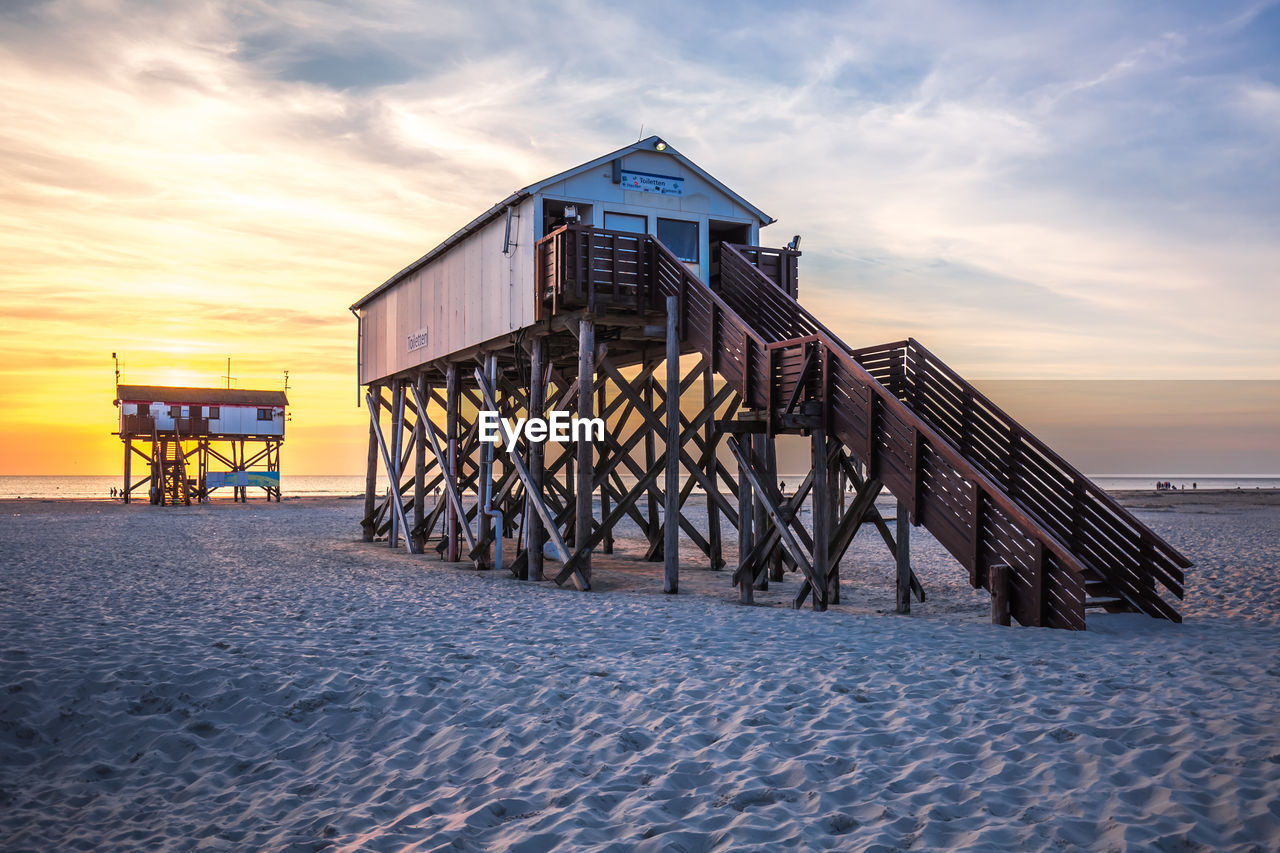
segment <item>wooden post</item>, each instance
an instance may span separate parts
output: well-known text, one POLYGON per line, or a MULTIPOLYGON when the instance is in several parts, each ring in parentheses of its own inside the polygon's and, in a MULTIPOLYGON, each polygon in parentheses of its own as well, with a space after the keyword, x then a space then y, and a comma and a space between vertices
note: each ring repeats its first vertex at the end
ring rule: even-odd
MULTIPOLYGON (((825 522, 829 533, 822 540, 827 551, 827 565, 826 575, 827 583, 826 596, 828 605, 840 603, 839 555, 830 554, 831 533, 835 530, 833 514, 843 502, 843 493, 841 485, 842 471, 837 460, 829 463, 835 467, 827 467, 825 494, 819 492, 816 483, 813 492, 815 502, 820 501, 825 505, 825 522)), ((836 448, 837 440, 832 436, 828 435, 823 443, 823 464, 825 468, 831 459, 831 452, 836 448)), ((815 544, 817 541, 816 530, 817 516, 815 510, 815 544)))
MULTIPOLYGON (((389 448, 391 468, 389 475, 389 486, 388 499, 403 505, 400 489, 401 483, 401 461, 404 418, 404 401, 405 393, 403 381, 398 379, 393 381, 392 437, 389 448)), ((388 544, 391 549, 398 547, 400 530, 398 524, 399 514, 393 513, 389 530, 388 544)))
MULTIPOLYGON (((593 510, 594 450, 589 433, 583 425, 584 434, 577 437, 577 461, 575 537, 575 551, 588 546, 591 534, 593 510)), ((579 333, 578 386, 578 417, 584 421, 593 417, 595 360, 594 322, 585 316, 580 322, 579 333)), ((591 579, 591 556, 588 552, 582 556, 579 568, 588 583, 591 579)))
POLYGON ((910 503, 897 499, 897 507, 895 531, 897 573, 896 578, 896 613, 910 614, 910 599, 911 592, 910 583, 911 574, 910 559, 910 503))
POLYGON ((847 506, 847 497, 848 485, 847 474, 844 469, 844 467, 837 462, 836 468, 837 472, 837 479, 839 494, 839 511, 842 516, 846 512, 847 506))
MULTIPOLYGON (((651 491, 647 494, 648 545, 647 552, 651 560, 661 559, 661 543, 657 540, 660 527, 658 519, 658 501, 655 493, 651 491)), ((655 430, 646 428, 644 439, 645 455, 645 471, 652 469, 656 461, 656 437, 655 430)), ((653 386, 657 376, 651 373, 644 385, 644 400, 646 419, 653 411, 653 386)))
MULTIPOLYGON (((711 571, 719 571, 724 565, 722 554, 722 536, 719 506, 711 489, 718 489, 718 462, 715 452, 715 445, 717 437, 715 418, 713 417, 707 421, 705 429, 705 440, 708 448, 706 469, 707 481, 711 487, 706 494, 708 522, 708 535, 711 554, 709 558, 711 571)), ((704 408, 711 409, 714 404, 714 376, 710 359, 705 359, 704 364, 704 379, 703 386, 704 408)))
POLYGON ((132 440, 131 439, 126 437, 124 441, 124 487, 122 492, 124 504, 130 502, 132 440))
POLYGON ((679 579, 679 556, 678 545, 679 523, 679 442, 680 438, 679 417, 680 378, 679 369, 679 341, 677 336, 678 300, 670 295, 666 301, 667 316, 666 337, 666 469, 664 503, 664 593, 673 594, 678 593, 679 579))
MULTIPOLYGON (((374 541, 377 526, 374 517, 376 506, 376 484, 378 460, 377 426, 372 414, 370 415, 365 490, 364 519, 363 541, 368 542, 374 541)), ((369 393, 377 401, 381 401, 381 390, 376 384, 370 384, 369 393)))
MULTIPOLYGON (((759 437, 762 452, 760 457, 764 460, 770 481, 776 488, 779 483, 776 449, 776 438, 770 434, 764 434, 759 437)), ((770 563, 768 574, 768 579, 777 582, 784 581, 783 550, 775 547, 770 563)), ((762 515, 759 521, 762 526, 765 509, 761 508, 762 515)), ((785 502, 786 497, 784 493, 781 497, 785 502)))
POLYGON ((995 564, 989 567, 989 583, 991 595, 990 607, 992 624, 1007 626, 1011 625, 1011 615, 1008 578, 1008 566, 1004 564, 995 564))
POLYGON ((812 556, 814 575, 821 582, 813 589, 814 611, 825 611, 830 598, 830 583, 828 554, 830 539, 830 507, 828 489, 828 469, 826 461, 826 430, 822 427, 811 429, 811 459, 813 475, 813 484, 810 494, 813 540, 812 556))
MULTIPOLYGON (((419 406, 414 432, 415 464, 413 526, 414 531, 412 539, 414 553, 422 553, 425 547, 426 532, 421 529, 426 516, 425 505, 426 467, 426 445, 425 432, 428 414, 424 407, 419 406)), ((425 400, 427 396, 427 384, 425 372, 419 372, 416 381, 419 397, 425 400)))
MULTIPOLYGON (((529 407, 528 417, 543 417, 545 413, 545 339, 540 336, 533 339, 530 364, 529 407)), ((528 580, 543 581, 544 561, 544 544, 548 536, 543 521, 539 514, 530 507, 526 518, 528 549, 528 580)), ((531 441, 527 443, 528 465, 530 477, 536 499, 541 500, 543 495, 544 443, 531 441)))
MULTIPOLYGON (((491 443, 483 443, 479 450, 479 474, 476 486, 477 510, 477 540, 483 551, 474 556, 476 568, 487 569, 493 567, 491 547, 488 543, 494 534, 492 517, 485 511, 493 496, 495 445, 491 443)), ((491 352, 484 357, 484 373, 491 385, 496 385, 496 354, 491 352)), ((496 397, 494 401, 495 410, 501 414, 496 397)))
MULTIPOLYGON (((456 364, 449 362, 446 366, 446 409, 447 469, 446 476, 456 487, 458 480, 458 436, 459 410, 459 384, 456 364)), ((446 516, 446 542, 445 561, 456 562, 460 559, 459 536, 459 525, 461 521, 457 508, 451 501, 446 516)))
MULTIPOLYGON (((740 465, 738 475, 738 550, 739 570, 755 543, 753 521, 755 513, 753 494, 744 466, 740 465)), ((741 577, 739 584, 740 604, 754 604, 754 577, 741 577)))
MULTIPOLYGON (((611 516, 610 501, 607 482, 602 482, 600 487, 601 517, 602 523, 611 516)), ((598 390, 597 410, 602 418, 607 410, 606 391, 607 382, 602 378, 598 390)), ((614 542, 612 531, 612 524, 603 531, 602 549, 604 554, 613 554, 614 542)))
MULTIPOLYGON (((754 460, 763 464, 767 477, 771 476, 768 461, 768 446, 771 440, 765 433, 759 433, 749 436, 747 445, 751 450, 754 460)), ((771 580, 781 581, 781 558, 776 552, 773 558, 765 557, 769 562, 768 566, 756 576, 755 590, 767 591, 771 580), (775 579, 775 566, 778 575, 775 579)), ((753 500, 753 526, 757 540, 766 538, 766 526, 770 523, 764 503, 758 499, 753 500)))

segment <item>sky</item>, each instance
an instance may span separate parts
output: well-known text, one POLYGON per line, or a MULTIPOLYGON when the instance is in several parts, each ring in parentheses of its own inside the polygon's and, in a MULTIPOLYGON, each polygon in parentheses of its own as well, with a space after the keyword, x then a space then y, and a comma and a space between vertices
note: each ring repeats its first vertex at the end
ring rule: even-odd
MULTIPOLYGON (((111 353, 121 354, 128 383, 219 385, 229 356, 238 387, 281 388, 288 369, 292 410, 284 467, 294 473, 358 473, 364 465, 366 429, 354 379, 355 322, 346 307, 511 191, 655 132, 779 221, 761 234, 770 246, 802 233, 801 300, 855 347, 914 336, 967 377, 996 380, 1280 380, 1280 6, 1274 3, 706 3, 482 3, 96 0, 6 1, 0 17, 0 474, 104 474, 119 469, 111 353)), ((1027 398, 1013 414, 1053 428, 1052 407, 1027 398)))

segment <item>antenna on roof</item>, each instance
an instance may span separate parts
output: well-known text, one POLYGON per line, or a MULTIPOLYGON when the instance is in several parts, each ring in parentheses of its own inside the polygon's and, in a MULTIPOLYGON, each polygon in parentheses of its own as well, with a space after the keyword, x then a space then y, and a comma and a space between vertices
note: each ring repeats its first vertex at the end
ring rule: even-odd
POLYGON ((287 394, 289 387, 289 370, 283 370, 284 378, 284 393, 287 394))
POLYGON ((644 124, 642 123, 640 126, 639 134, 637 138, 637 142, 643 139, 644 124))
POLYGON ((116 352, 112 352, 112 357, 114 362, 115 372, 115 383, 118 387, 120 383, 121 374, 120 363, 116 352))
POLYGON ((227 372, 225 376, 221 377, 225 380, 227 390, 232 388, 233 377, 231 375, 231 358, 227 357, 227 372))

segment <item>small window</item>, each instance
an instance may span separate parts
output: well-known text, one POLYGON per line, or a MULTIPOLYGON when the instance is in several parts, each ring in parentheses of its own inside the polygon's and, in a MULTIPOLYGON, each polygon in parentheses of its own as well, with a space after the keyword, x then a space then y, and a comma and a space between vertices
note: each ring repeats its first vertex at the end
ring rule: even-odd
POLYGON ((604 226, 606 230, 610 230, 638 234, 647 234, 647 217, 640 215, 617 213, 606 211, 604 217, 604 226))
POLYGON ((680 260, 686 262, 695 262, 699 261, 698 248, 698 226, 696 222, 658 218, 657 223, 657 238, 662 243, 680 260))
POLYGON ((208 419, 215 420, 220 418, 220 406, 209 406, 208 409, 208 419))
POLYGON ((179 405, 171 405, 169 414, 172 419, 180 419, 182 416, 182 407, 179 405))
POLYGON ((259 408, 257 411, 257 421, 273 421, 273 412, 271 408, 259 408))

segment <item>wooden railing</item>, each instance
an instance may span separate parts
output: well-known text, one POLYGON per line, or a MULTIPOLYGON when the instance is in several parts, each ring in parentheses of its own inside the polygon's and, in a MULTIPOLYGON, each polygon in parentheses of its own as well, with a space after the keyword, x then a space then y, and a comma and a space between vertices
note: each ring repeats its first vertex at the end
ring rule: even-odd
POLYGON ((580 225, 568 225, 560 228, 538 241, 536 251, 540 304, 552 312, 584 307, 593 312, 611 308, 636 311, 661 310, 661 306, 652 302, 653 290, 645 286, 651 276, 647 267, 649 238, 645 235, 602 230, 580 225))
POLYGON ((794 299, 798 299, 798 259, 801 254, 798 250, 786 248, 772 248, 734 244, 721 244, 722 251, 726 248, 732 249, 738 257, 746 261, 756 268, 761 274, 794 299))
POLYGON ((209 433, 209 421, 205 418, 182 418, 175 421, 175 432, 182 435, 204 435, 209 433))
POLYGON ((539 287, 545 303, 555 307, 626 308, 663 311, 666 297, 676 297, 679 337, 710 360, 714 370, 741 392, 745 406, 780 415, 817 401, 827 428, 910 510, 914 523, 922 524, 968 569, 973 586, 987 586, 991 566, 1008 566, 1012 615, 1023 624, 1082 629, 1087 595, 1114 596, 1115 604, 1177 621, 1181 618, 1159 590, 1182 597, 1182 570, 1189 562, 913 340, 856 350, 846 346, 735 247, 722 247, 720 293, 714 293, 654 238, 570 226, 539 241, 539 287))
MULTIPOLYGON (((1157 585, 1177 600, 1183 598, 1184 569, 1192 564, 1093 483, 913 339, 855 350, 848 348, 802 306, 776 296, 774 289, 745 283, 753 266, 727 252, 722 257, 722 295, 730 305, 751 306, 757 329, 768 339, 800 334, 819 336, 860 365, 871 377, 956 450, 1020 509, 1083 560, 1090 595, 1115 595, 1147 614, 1180 621, 1177 611, 1161 594, 1157 585), (738 275, 724 276, 725 267, 732 267, 738 275)), ((839 419, 845 406, 833 399, 830 411, 839 419)), ((840 394, 837 380, 830 391, 840 394)))
MULTIPOLYGON (((154 433, 159 433, 155 418, 150 415, 134 415, 123 415, 121 419, 121 433, 125 435, 144 436, 150 436, 154 433)), ((205 418, 181 418, 174 421, 174 428, 159 431, 167 435, 173 433, 184 436, 201 436, 209 434, 209 420, 205 418)))
POLYGON ((1130 514, 1112 498, 913 338, 872 356, 867 350, 857 360, 873 359, 877 370, 889 366, 899 374, 895 382, 900 398, 1050 530, 1095 565, 1108 567, 1105 573, 1126 599, 1138 599, 1167 618, 1176 618, 1176 612, 1159 596, 1156 583, 1180 600, 1184 593, 1184 572, 1190 562, 1130 514))
POLYGON ((151 436, 155 429, 155 419, 149 414, 144 415, 136 414, 131 415, 127 414, 121 416, 121 426, 120 430, 122 435, 132 435, 151 436))

